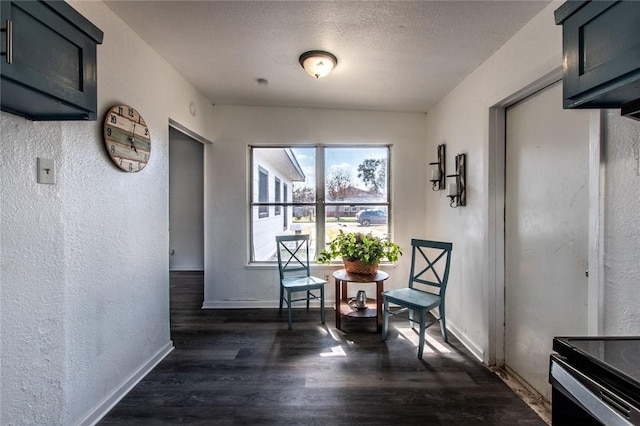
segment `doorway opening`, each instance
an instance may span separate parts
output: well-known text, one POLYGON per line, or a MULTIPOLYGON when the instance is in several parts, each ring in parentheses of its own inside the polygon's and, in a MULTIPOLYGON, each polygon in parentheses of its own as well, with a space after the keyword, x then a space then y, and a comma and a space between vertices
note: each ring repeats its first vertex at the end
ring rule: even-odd
POLYGON ((189 297, 189 303, 202 305, 204 298, 205 240, 204 204, 205 192, 204 169, 204 146, 211 143, 202 138, 170 119, 169 126, 169 260, 171 323, 173 328, 174 320, 174 306, 184 305, 183 297, 189 297), (198 300, 192 300, 195 296, 198 300))

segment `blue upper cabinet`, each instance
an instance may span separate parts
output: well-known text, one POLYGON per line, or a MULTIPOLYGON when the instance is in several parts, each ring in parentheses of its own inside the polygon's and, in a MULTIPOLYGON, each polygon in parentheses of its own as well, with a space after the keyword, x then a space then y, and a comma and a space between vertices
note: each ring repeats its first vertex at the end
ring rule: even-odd
POLYGON ((623 114, 633 116, 639 112, 638 101, 640 97, 640 1, 568 1, 555 11, 556 24, 563 24, 563 66, 564 70, 563 85, 564 108, 622 108, 623 114))
POLYGON ((34 120, 96 120, 97 92, 96 45, 102 43, 103 33, 64 1, 9 1, 1 0, 0 7, 2 31, 0 65, 1 82, 0 93, 1 110, 34 120))

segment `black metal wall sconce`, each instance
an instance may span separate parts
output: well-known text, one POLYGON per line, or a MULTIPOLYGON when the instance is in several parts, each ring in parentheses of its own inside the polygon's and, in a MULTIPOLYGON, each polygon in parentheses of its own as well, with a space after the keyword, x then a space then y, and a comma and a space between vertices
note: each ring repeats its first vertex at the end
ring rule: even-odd
POLYGON ((432 184, 432 190, 436 191, 444 189, 445 183, 445 144, 441 144, 437 146, 437 153, 438 161, 428 163, 431 167, 431 176, 430 181, 432 184))
POLYGON ((466 205, 466 154, 458 154, 455 158, 455 175, 448 175, 447 177, 456 179, 449 183, 447 195, 450 199, 450 206, 454 208, 466 205))

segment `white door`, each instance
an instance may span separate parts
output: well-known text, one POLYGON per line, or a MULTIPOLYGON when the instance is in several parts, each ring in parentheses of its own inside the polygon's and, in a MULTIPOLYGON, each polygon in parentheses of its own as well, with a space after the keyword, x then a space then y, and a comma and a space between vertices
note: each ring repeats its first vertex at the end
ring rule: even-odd
POLYGON ((549 400, 548 365, 554 335, 581 335, 587 333, 587 279, 586 275, 588 254, 588 177, 589 111, 562 110, 562 85, 556 83, 506 109, 505 218, 505 362, 507 369, 514 373, 549 400))

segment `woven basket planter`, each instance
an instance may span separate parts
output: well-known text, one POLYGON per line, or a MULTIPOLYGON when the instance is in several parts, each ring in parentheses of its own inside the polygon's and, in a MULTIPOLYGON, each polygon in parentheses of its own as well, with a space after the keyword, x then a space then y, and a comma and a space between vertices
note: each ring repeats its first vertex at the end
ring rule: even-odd
POLYGON ((361 262, 363 261, 357 260, 351 261, 344 257, 343 258, 343 262, 345 266, 346 271, 350 273, 363 274, 371 275, 376 273, 378 269, 378 263, 368 264, 361 262))

